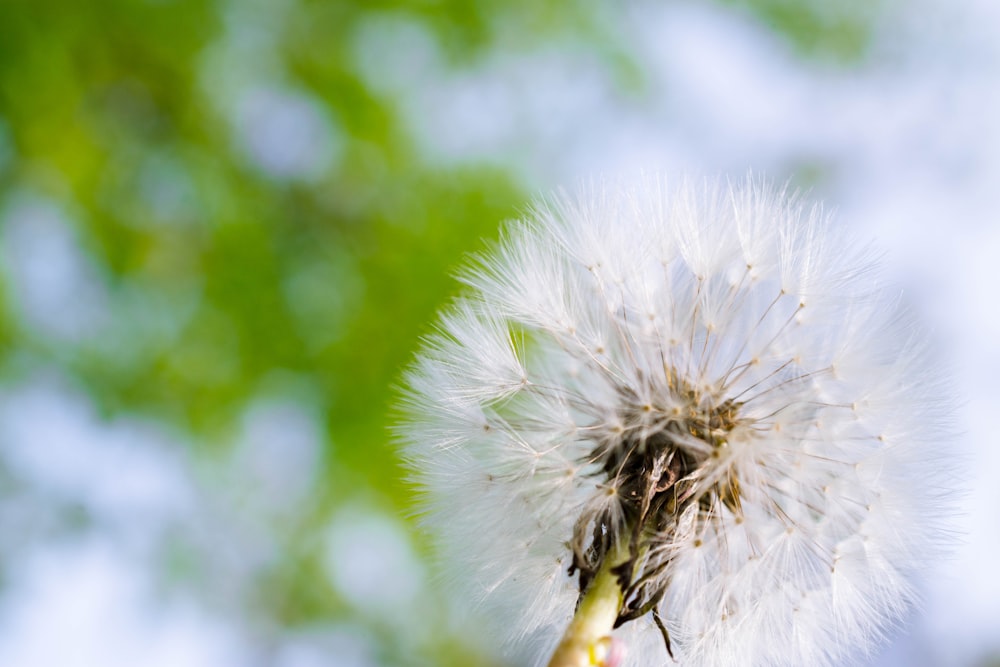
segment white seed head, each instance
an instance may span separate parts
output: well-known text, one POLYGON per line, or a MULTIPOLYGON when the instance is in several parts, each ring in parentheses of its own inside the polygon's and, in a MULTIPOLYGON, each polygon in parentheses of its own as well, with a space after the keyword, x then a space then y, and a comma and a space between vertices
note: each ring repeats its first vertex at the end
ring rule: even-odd
POLYGON ((914 576, 938 550, 948 488, 947 392, 913 324, 889 291, 880 286, 869 254, 838 233, 820 209, 749 179, 740 186, 680 183, 650 177, 636 185, 600 184, 537 205, 529 218, 509 225, 501 243, 462 276, 471 289, 446 312, 409 374, 408 423, 401 428, 411 466, 424 493, 427 525, 437 541, 457 596, 480 610, 519 664, 543 664, 573 613, 578 597, 615 545, 629 545, 628 574, 621 575, 625 601, 616 635, 629 649, 623 664, 636 667, 667 662, 664 642, 650 611, 660 615, 682 665, 828 665, 871 648, 914 602, 914 576))

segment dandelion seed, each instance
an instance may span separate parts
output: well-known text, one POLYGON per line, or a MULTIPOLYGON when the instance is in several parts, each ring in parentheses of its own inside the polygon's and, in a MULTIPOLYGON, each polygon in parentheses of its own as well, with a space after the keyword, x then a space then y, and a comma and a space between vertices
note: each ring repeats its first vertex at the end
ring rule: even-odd
POLYGON ((939 546, 947 494, 947 394, 909 317, 877 282, 869 254, 837 233, 821 210, 751 180, 737 186, 680 184, 652 178, 637 185, 599 185, 537 205, 528 219, 510 225, 501 243, 463 276, 470 289, 445 315, 409 374, 409 418, 402 430, 411 464, 425 495, 426 522, 438 543, 459 596, 487 613, 513 659, 528 665, 618 664, 636 667, 676 660, 683 665, 828 665, 873 648, 914 602, 914 578, 939 546))

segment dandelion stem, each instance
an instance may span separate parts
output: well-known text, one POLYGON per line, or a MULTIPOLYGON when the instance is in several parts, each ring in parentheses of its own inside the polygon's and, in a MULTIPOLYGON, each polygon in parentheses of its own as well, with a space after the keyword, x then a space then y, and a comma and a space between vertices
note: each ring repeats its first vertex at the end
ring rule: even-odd
POLYGON ((549 662, 547 667, 589 667, 606 665, 606 658, 611 651, 611 632, 623 606, 623 592, 617 575, 613 570, 628 558, 628 550, 626 546, 609 553, 581 599, 574 616, 549 662))

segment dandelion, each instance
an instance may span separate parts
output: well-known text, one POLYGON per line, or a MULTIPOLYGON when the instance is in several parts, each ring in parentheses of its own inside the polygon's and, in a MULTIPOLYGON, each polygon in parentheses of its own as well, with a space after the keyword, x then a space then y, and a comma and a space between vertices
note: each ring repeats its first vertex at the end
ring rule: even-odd
POLYGON ((408 375, 408 421, 402 428, 409 460, 424 494, 426 524, 436 539, 456 595, 483 614, 516 664, 647 666, 674 660, 683 665, 828 665, 871 650, 915 602, 914 579, 939 545, 947 488, 946 393, 911 318, 879 281, 870 254, 834 229, 821 208, 749 179, 740 185, 680 184, 650 177, 637 185, 601 184, 536 205, 528 218, 510 225, 500 243, 462 276, 470 290, 447 310, 408 375))

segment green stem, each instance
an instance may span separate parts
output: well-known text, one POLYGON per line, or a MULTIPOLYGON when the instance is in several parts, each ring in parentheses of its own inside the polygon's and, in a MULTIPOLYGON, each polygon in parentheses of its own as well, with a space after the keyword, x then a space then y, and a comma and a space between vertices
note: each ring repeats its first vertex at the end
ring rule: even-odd
POLYGON ((548 664, 548 667, 589 667, 602 664, 601 655, 609 646, 610 636, 623 604, 623 593, 616 575, 611 571, 627 559, 627 548, 610 552, 584 594, 573 618, 548 664))

